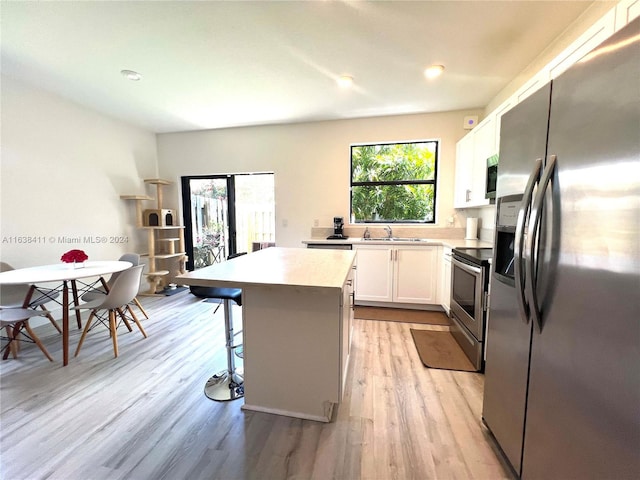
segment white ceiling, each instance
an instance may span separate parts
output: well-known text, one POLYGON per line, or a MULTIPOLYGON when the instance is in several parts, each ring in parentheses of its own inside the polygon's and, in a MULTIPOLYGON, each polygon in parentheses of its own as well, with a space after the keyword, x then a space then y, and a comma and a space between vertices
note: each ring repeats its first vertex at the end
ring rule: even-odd
POLYGON ((55 93, 106 114, 157 133, 238 126, 482 108, 592 3, 588 1, 289 1, 232 2, 205 1, 3 2, 0 6, 2 73, 55 93), (422 70, 433 63, 446 65, 445 74, 436 80, 426 80, 422 70), (334 80, 343 73, 354 76, 355 84, 349 92, 338 88, 334 80), (140 82, 126 81, 119 73, 123 68, 138 71, 144 76, 140 82))

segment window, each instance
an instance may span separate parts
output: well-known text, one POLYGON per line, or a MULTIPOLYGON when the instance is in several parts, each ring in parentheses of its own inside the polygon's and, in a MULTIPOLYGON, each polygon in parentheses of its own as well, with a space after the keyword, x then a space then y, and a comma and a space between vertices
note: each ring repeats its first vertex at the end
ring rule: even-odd
POLYGON ((438 146, 438 140, 424 140, 399 143, 356 145, 351 145, 351 213, 356 223, 435 223, 436 189, 438 146))

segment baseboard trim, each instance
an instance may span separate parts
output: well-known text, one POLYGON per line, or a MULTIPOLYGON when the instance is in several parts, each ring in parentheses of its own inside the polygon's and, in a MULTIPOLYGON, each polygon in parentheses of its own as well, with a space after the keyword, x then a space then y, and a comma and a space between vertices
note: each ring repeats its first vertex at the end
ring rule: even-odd
POLYGON ((441 305, 413 304, 406 303, 384 302, 364 301, 360 301, 356 299, 355 306, 369 306, 374 307, 393 308, 404 309, 417 310, 432 311, 445 312, 445 309, 441 305))
POLYGON ((331 421, 334 403, 331 403, 325 416, 312 415, 301 412, 296 412, 279 409, 270 408, 252 405, 246 403, 240 408, 243 410, 255 411, 259 412, 291 417, 322 422, 327 423, 331 421))

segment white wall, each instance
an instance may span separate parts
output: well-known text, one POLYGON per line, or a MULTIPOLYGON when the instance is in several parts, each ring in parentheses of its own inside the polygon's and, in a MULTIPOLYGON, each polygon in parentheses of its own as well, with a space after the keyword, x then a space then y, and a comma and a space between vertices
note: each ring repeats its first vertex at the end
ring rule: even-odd
POLYGON ((88 254, 90 260, 115 260, 125 251, 147 251, 135 227, 135 207, 119 198, 120 194, 145 192, 142 178, 156 176, 157 160, 155 135, 99 114, 58 97, 3 76, 1 86, 1 110, 0 209, 0 258, 17 268, 59 262, 62 254, 73 248, 80 248, 88 254), (83 241, 89 237, 107 237, 107 243, 92 243, 83 241), (129 240, 124 243, 108 243, 111 236, 123 236, 129 240), (64 241, 65 237, 82 239, 78 244, 64 241), (33 243, 26 243, 25 237, 30 237, 33 243))
MULTIPOLYGON (((180 176, 230 173, 271 171, 275 173, 276 207, 276 242, 278 246, 300 247, 302 240, 309 237, 315 220, 322 226, 331 226, 334 215, 349 218, 350 145, 354 143, 430 139, 441 139, 438 179, 437 227, 447 227, 446 219, 453 211, 453 193, 455 158, 455 144, 467 131, 463 129, 463 116, 468 115, 480 115, 479 109, 455 112, 381 117, 373 118, 225 129, 158 135, 159 175, 178 184, 180 176)), ((167 204, 179 204, 179 188, 175 187, 167 191, 167 204)))

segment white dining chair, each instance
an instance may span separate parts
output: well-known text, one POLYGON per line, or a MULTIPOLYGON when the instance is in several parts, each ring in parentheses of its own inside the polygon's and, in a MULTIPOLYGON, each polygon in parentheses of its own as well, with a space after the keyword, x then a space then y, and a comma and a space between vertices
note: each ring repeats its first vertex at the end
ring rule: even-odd
MULTIPOLYGON (((112 274, 108 281, 106 282, 107 286, 106 290, 102 287, 88 291, 80 298, 84 301, 88 302, 104 296, 111 287, 115 281, 122 272, 117 272, 112 274)), ((134 266, 140 265, 140 255, 136 253, 125 253, 118 259, 121 261, 125 261, 129 262, 134 266)), ((147 313, 139 301, 136 296, 132 301, 142 313, 147 320, 149 317, 147 313)))
POLYGON ((146 339, 147 335, 135 314, 132 310, 125 307, 138 295, 143 265, 139 265, 122 271, 113 283, 108 293, 100 296, 89 302, 73 308, 91 310, 91 313, 84 328, 74 356, 78 355, 87 334, 91 328, 94 318, 109 329, 113 345, 114 357, 118 356, 117 328, 119 323, 116 319, 120 318, 130 331, 132 330, 127 317, 126 310, 146 339))
MULTIPOLYGON (((3 308, 22 308, 24 305, 24 301, 30 289, 30 285, 21 284, 16 285, 3 285, 0 289, 0 306, 3 308)), ((40 308, 45 316, 59 333, 63 331, 51 314, 43 305, 54 300, 59 296, 59 292, 50 288, 35 287, 35 291, 31 298, 27 307, 33 309, 40 308)), ((6 262, 0 262, 0 272, 11 271, 15 268, 6 262)))
POLYGON ((3 354, 2 358, 7 359, 10 352, 17 359, 18 345, 18 341, 26 341, 35 343, 47 358, 52 362, 53 359, 44 346, 29 324, 29 319, 33 317, 45 315, 47 311, 39 311, 27 308, 0 308, 0 330, 6 330, 7 336, 1 338, 7 341, 6 345, 2 349, 3 354))

